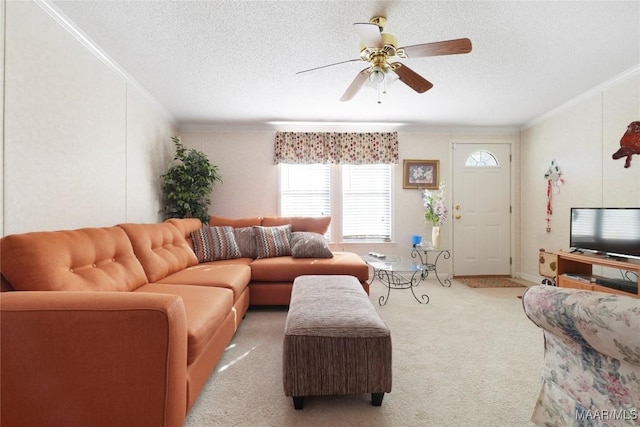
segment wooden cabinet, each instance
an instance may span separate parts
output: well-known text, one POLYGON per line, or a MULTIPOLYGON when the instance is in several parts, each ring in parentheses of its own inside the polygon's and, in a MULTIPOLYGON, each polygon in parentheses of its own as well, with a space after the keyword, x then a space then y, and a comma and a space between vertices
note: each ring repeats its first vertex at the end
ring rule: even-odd
POLYGON ((595 254, 586 253, 588 254, 571 253, 561 251, 557 253, 557 286, 562 287, 582 289, 640 297, 640 292, 638 289, 638 274, 640 274, 640 262, 617 259, 595 254), (593 266, 599 266, 631 272, 629 275, 636 282, 626 282, 625 284, 635 284, 635 290, 624 290, 616 289, 615 285, 607 286, 596 283, 596 280, 604 278, 593 274, 593 266))

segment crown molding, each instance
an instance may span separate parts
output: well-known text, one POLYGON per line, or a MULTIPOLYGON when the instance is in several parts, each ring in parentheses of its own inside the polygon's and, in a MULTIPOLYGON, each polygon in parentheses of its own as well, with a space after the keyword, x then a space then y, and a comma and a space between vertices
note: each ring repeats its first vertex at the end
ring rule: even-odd
POLYGON ((168 119, 175 124, 177 123, 176 117, 171 113, 116 62, 105 52, 88 36, 68 17, 49 0, 32 0, 61 26, 65 30, 84 46, 87 50, 95 56, 129 86, 135 89, 154 105, 168 119))
POLYGON ((611 87, 636 75, 640 79, 640 63, 630 69, 606 81, 557 107, 526 123, 521 128, 521 130, 526 130, 564 112, 570 108, 579 104, 592 97, 600 94, 610 87, 611 87))
POLYGON ((504 135, 510 137, 519 136, 519 127, 493 127, 463 126, 432 124, 377 122, 344 122, 284 121, 252 122, 232 121, 230 122, 183 122, 178 125, 178 132, 269 132, 284 131, 317 132, 327 131, 334 132, 386 132, 395 131, 403 133, 443 134, 464 136, 465 135, 492 135, 504 135))

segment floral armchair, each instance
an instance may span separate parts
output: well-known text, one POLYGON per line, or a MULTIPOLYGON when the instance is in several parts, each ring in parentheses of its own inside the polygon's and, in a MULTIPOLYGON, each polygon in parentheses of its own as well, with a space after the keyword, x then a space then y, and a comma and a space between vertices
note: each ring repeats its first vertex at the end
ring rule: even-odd
POLYGON ((528 288, 522 299, 524 311, 530 320, 543 329, 545 350, 542 374, 542 387, 530 421, 530 425, 551 426, 640 426, 640 298, 573 289, 539 285, 528 288))

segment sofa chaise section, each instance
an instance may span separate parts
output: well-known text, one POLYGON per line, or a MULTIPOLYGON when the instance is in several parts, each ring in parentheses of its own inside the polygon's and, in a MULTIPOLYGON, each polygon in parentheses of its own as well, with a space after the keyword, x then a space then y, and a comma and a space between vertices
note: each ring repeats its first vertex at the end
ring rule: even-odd
POLYGON ((338 251, 333 253, 333 258, 295 258, 291 256, 257 259, 250 264, 252 280, 250 284, 251 290, 251 303, 255 305, 289 305, 294 280, 298 277, 304 275, 348 275, 356 277, 360 282, 367 294, 369 293, 368 279, 369 271, 367 264, 355 253, 338 251))
MULTIPOLYGON (((203 264, 209 268, 223 266, 231 266, 239 264, 248 265, 251 271, 249 284, 250 294, 250 305, 289 305, 293 283, 296 278, 302 275, 351 275, 358 279, 367 293, 369 292, 369 267, 356 253, 336 251, 331 258, 316 257, 312 256, 296 258, 290 255, 261 258, 246 258, 228 259, 210 262, 203 264)), ((292 232, 307 232, 322 235, 326 233, 332 217, 261 217, 231 218, 211 216, 208 226, 213 227, 233 227, 237 234, 247 232, 256 227, 274 227, 290 225, 292 232)), ((198 219, 170 219, 169 222, 176 226, 192 249, 191 235, 203 226, 198 219)))

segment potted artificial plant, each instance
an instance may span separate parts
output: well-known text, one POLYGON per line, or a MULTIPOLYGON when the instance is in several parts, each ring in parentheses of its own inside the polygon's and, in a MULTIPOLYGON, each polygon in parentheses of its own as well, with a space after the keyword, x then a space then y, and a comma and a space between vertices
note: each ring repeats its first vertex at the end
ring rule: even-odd
POLYGON ((171 138, 175 145, 176 151, 174 158, 174 163, 162 177, 162 190, 165 204, 163 210, 165 218, 199 218, 204 224, 208 224, 209 214, 210 195, 216 182, 222 182, 217 166, 212 165, 205 154, 194 149, 187 149, 181 142, 179 137, 175 136, 171 138))

